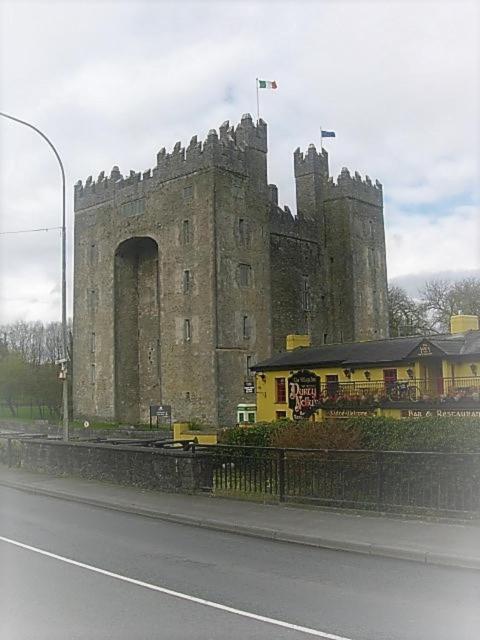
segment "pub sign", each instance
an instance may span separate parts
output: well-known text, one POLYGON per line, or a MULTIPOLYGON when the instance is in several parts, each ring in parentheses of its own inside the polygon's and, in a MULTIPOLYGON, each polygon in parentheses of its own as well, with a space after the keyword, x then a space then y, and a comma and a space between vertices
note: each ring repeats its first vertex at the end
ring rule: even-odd
POLYGON ((301 419, 309 415, 309 410, 318 404, 320 393, 320 379, 314 372, 303 370, 293 374, 288 380, 288 399, 289 407, 292 411, 293 419, 301 419))

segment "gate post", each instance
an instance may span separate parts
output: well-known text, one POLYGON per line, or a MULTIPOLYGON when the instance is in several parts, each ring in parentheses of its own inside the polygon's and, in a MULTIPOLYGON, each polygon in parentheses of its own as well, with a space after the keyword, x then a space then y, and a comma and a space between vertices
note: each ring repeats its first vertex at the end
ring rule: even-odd
POLYGON ((377 451, 376 455, 377 475, 377 510, 382 511, 384 504, 384 455, 383 451, 377 451))
POLYGON ((278 449, 277 452, 278 481, 278 496, 279 502, 285 502, 285 449, 278 449))

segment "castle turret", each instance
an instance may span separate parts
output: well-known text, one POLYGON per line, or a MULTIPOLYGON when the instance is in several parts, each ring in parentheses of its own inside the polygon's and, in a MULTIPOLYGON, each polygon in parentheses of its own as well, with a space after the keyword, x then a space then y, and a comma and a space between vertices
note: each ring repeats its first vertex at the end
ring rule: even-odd
POLYGON ((296 187, 297 214, 300 218, 309 219, 319 219, 322 209, 322 203, 324 198, 325 186, 328 179, 328 153, 324 150, 317 152, 315 145, 310 144, 306 153, 304 155, 298 147, 294 153, 294 168, 296 187))

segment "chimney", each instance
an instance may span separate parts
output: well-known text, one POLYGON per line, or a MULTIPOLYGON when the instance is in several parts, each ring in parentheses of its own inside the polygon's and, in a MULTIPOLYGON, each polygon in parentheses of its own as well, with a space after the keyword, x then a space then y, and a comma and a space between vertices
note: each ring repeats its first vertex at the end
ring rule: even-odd
POLYGON ((290 334, 286 336, 286 351, 292 351, 297 348, 304 347, 302 348, 310 347, 311 342, 310 341, 310 336, 308 335, 290 334))
POLYGON ((460 313, 451 317, 450 322, 450 330, 451 334, 458 334, 463 333, 467 331, 474 330, 479 330, 479 320, 478 316, 472 315, 464 315, 460 313))

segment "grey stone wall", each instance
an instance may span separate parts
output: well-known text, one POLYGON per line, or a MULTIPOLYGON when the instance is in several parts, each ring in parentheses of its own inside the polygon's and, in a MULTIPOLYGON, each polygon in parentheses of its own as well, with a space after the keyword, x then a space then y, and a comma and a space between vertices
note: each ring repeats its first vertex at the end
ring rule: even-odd
POLYGON ((77 476, 82 478, 106 481, 148 489, 172 492, 190 493, 212 488, 211 465, 207 454, 203 454, 126 446, 88 443, 67 443, 60 441, 11 439, 10 452, 7 439, 0 438, 0 462, 31 471, 60 476, 77 476))

